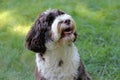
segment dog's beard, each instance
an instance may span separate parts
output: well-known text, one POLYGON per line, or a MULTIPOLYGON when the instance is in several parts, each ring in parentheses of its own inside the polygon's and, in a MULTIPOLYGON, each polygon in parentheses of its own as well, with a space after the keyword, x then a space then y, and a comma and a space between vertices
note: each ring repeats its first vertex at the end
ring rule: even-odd
POLYGON ((73 42, 75 39, 75 33, 74 35, 75 31, 75 24, 73 20, 69 15, 65 14, 64 15, 58 16, 54 21, 52 25, 51 32, 52 33, 51 37, 54 42, 58 42, 62 44, 65 44, 73 42))

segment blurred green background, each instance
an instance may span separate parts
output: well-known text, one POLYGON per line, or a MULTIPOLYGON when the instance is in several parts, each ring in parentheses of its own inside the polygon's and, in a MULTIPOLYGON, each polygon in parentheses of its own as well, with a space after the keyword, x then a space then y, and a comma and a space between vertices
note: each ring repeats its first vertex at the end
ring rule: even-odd
POLYGON ((120 0, 0 0, 0 80, 33 80, 34 78, 35 53, 33 53, 27 50, 24 45, 25 45, 25 37, 28 31, 32 25, 37 16, 42 12, 48 9, 60 9, 71 15, 74 19, 76 23, 78 35, 78 39, 75 43, 79 50, 80 55, 82 60, 83 60, 86 65, 87 70, 89 71, 93 79, 94 80, 120 80, 120 0))

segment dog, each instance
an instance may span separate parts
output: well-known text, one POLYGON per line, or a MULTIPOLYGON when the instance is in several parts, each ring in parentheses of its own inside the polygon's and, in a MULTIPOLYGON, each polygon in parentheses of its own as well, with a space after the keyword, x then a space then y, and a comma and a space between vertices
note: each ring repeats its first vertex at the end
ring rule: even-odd
POLYGON ((35 22, 29 31, 26 37, 26 42, 25 46, 30 50, 36 53, 36 61, 35 76, 35 80, 91 80, 91 78, 85 68, 81 60, 80 59, 78 51, 74 43, 77 37, 77 35, 75 29, 75 23, 72 17, 64 12, 60 10, 54 9, 50 10, 47 10, 39 15, 35 22))

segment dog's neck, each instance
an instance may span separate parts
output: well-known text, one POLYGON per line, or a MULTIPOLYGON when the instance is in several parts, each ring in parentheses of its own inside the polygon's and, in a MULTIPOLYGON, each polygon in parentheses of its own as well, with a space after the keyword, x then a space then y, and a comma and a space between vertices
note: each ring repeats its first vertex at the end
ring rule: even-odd
MULTIPOLYGON (((80 60, 77 48, 73 45, 75 44, 68 44, 70 45, 65 45, 57 48, 53 50, 47 50, 44 55, 40 56, 39 54, 36 54, 36 61, 39 72, 40 70, 42 74, 46 76, 45 77, 49 78, 51 75, 56 76, 58 76, 58 74, 60 75, 71 76, 71 75, 75 76, 76 74, 77 69, 79 65, 80 60)), ((68 79, 64 78, 63 80, 65 79, 66 80, 74 80, 72 79, 68 79)), ((52 80, 58 80, 60 79, 56 79, 53 78, 51 79, 50 80, 54 79, 52 80)))

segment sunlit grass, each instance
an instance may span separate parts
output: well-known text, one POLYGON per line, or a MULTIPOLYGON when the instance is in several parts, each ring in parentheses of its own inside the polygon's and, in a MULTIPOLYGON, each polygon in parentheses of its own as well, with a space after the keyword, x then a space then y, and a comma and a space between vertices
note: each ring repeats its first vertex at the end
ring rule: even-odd
POLYGON ((13 14, 12 16, 10 11, 6 11, 1 13, 0 14, 0 27, 2 27, 7 23, 8 24, 12 24, 14 20, 13 18, 13 14))
POLYGON ((27 33, 30 28, 30 24, 29 26, 25 26, 19 25, 14 27, 12 27, 14 28, 10 30, 14 33, 16 33, 22 35, 28 34, 27 33))
POLYGON ((88 8, 85 4, 80 4, 78 5, 77 5, 75 9, 76 9, 77 13, 78 14, 83 17, 87 17, 94 20, 100 21, 104 19, 106 15, 106 13, 105 12, 101 10, 97 11, 93 11, 88 8))

